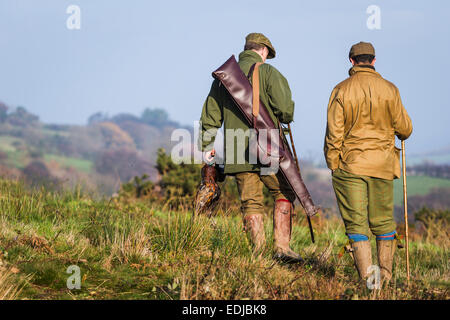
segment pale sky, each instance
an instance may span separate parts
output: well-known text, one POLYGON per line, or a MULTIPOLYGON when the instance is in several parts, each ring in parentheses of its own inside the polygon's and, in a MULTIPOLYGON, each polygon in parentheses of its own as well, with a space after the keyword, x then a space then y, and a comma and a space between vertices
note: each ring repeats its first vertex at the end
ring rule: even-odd
POLYGON ((246 34, 260 31, 270 38, 277 51, 277 58, 268 61, 282 72, 289 81, 296 107, 293 129, 297 149, 302 154, 321 156, 326 122, 326 107, 332 87, 347 77, 350 65, 347 58, 350 45, 360 41, 369 41, 374 44, 377 56, 376 67, 383 77, 395 83, 399 87, 403 102, 413 121, 414 131, 408 146, 410 152, 426 152, 450 145, 448 123, 450 116, 449 106, 450 40, 450 1, 366 1, 362 0, 334 1, 244 1, 217 1, 71 0, 0 0, 0 100, 11 106, 23 106, 40 117, 42 121, 54 123, 84 124, 89 116, 99 110, 110 115, 126 112, 138 115, 146 107, 157 107, 166 109, 173 120, 189 125, 198 119, 212 80, 211 72, 233 54, 237 56, 243 47, 246 34), (69 30, 65 24, 69 16, 66 12, 68 5, 78 5, 81 10, 81 30, 69 30), (369 16, 366 12, 367 6, 378 5, 381 11, 381 30, 368 30, 366 23, 369 16))

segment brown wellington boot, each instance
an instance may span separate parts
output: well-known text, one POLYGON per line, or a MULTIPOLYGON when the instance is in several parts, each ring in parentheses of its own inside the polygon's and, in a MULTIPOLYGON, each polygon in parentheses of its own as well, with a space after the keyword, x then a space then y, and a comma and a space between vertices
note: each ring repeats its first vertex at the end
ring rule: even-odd
POLYGON ((265 245, 265 236, 263 220, 263 216, 260 214, 249 214, 244 217, 244 231, 249 232, 250 234, 250 239, 252 243, 254 252, 255 254, 260 255, 264 249, 265 245))
POLYGON ((286 263, 297 263, 304 262, 301 256, 292 250, 289 245, 291 239, 292 223, 292 217, 293 209, 292 205, 289 201, 285 200, 279 200, 275 202, 273 216, 274 238, 275 252, 274 259, 279 260, 286 263))
POLYGON ((359 241, 355 242, 352 242, 353 255, 356 267, 359 274, 361 280, 366 280, 369 275, 368 270, 372 263, 372 257, 370 241, 359 241))
POLYGON ((380 272, 381 282, 382 286, 389 283, 392 276, 392 269, 393 259, 397 243, 396 239, 392 240, 377 240, 377 247, 378 263, 380 268, 380 272))

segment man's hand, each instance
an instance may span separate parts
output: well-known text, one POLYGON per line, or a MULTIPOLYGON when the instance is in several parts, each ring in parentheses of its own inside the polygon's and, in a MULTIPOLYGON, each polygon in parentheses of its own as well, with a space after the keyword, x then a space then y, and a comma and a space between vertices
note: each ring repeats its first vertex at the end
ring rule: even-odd
POLYGON ((203 158, 204 162, 210 165, 212 165, 214 162, 215 153, 215 149, 210 150, 212 151, 204 152, 203 154, 203 158))

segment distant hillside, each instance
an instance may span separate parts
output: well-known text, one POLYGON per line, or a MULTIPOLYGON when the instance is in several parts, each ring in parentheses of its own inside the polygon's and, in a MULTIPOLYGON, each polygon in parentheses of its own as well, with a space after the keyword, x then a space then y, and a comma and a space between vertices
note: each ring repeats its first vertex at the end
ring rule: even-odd
POLYGON ((433 151, 423 153, 415 154, 411 154, 407 156, 408 164, 413 165, 421 164, 426 163, 430 163, 440 165, 446 165, 444 164, 450 165, 450 145, 433 151))
MULTIPOLYGON (((171 149, 170 137, 173 130, 184 126, 171 120, 166 111, 161 109, 145 109, 140 116, 124 113, 108 116, 98 112, 90 116, 86 126, 46 124, 41 122, 37 116, 30 113, 23 107, 12 108, 0 103, 0 177, 17 178, 23 179, 31 185, 38 185, 54 186, 55 188, 81 186, 101 195, 110 195, 116 192, 122 183, 129 182, 132 178, 146 174, 154 181, 161 179, 156 168, 157 152, 158 148, 171 149)), ((435 165, 431 164, 415 165, 411 155, 408 159, 408 193, 412 202, 432 207, 436 201, 432 194, 437 187, 450 190, 450 167, 445 165, 435 165)), ((309 190, 315 202, 325 208, 331 208, 334 213, 338 213, 334 192, 332 188, 330 170, 317 166, 303 157, 301 161, 302 173, 309 190)), ((395 180, 395 203, 398 209, 402 204, 402 191, 401 180, 395 180)), ((439 200, 440 207, 448 207, 447 202, 439 200)), ((443 155, 445 150, 434 155, 438 156, 443 155)), ((191 131, 191 127, 183 127, 191 131)))
POLYGON ((155 168, 157 148, 163 148, 169 151, 171 146, 170 137, 172 130, 183 126, 170 119, 166 111, 162 109, 145 109, 140 116, 124 113, 110 117, 100 113, 96 113, 89 117, 87 126, 46 124, 41 122, 37 116, 30 113, 23 107, 12 108, 0 103, 0 176, 22 177, 28 180, 31 184, 50 183, 58 186, 62 184, 70 186, 80 183, 94 190, 110 194, 118 189, 121 182, 125 182, 137 175, 148 174, 152 180, 158 180, 158 174, 155 168))

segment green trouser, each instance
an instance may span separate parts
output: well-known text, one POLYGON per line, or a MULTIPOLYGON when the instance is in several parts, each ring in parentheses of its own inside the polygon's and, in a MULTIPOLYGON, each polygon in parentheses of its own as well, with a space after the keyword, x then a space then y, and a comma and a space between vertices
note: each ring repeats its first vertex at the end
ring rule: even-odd
POLYGON ((374 235, 380 235, 395 231, 396 225, 393 215, 393 181, 384 179, 352 174, 337 168, 333 174, 332 181, 340 212, 344 222, 347 234, 361 234, 370 237, 369 228, 374 235))
POLYGON ((261 175, 257 172, 243 172, 235 175, 235 178, 241 202, 241 210, 244 216, 244 217, 249 214, 264 214, 264 206, 263 185, 266 186, 273 197, 275 201, 282 199, 286 199, 292 202, 295 200, 295 195, 288 185, 284 178, 281 175, 281 173, 269 175, 261 175))

